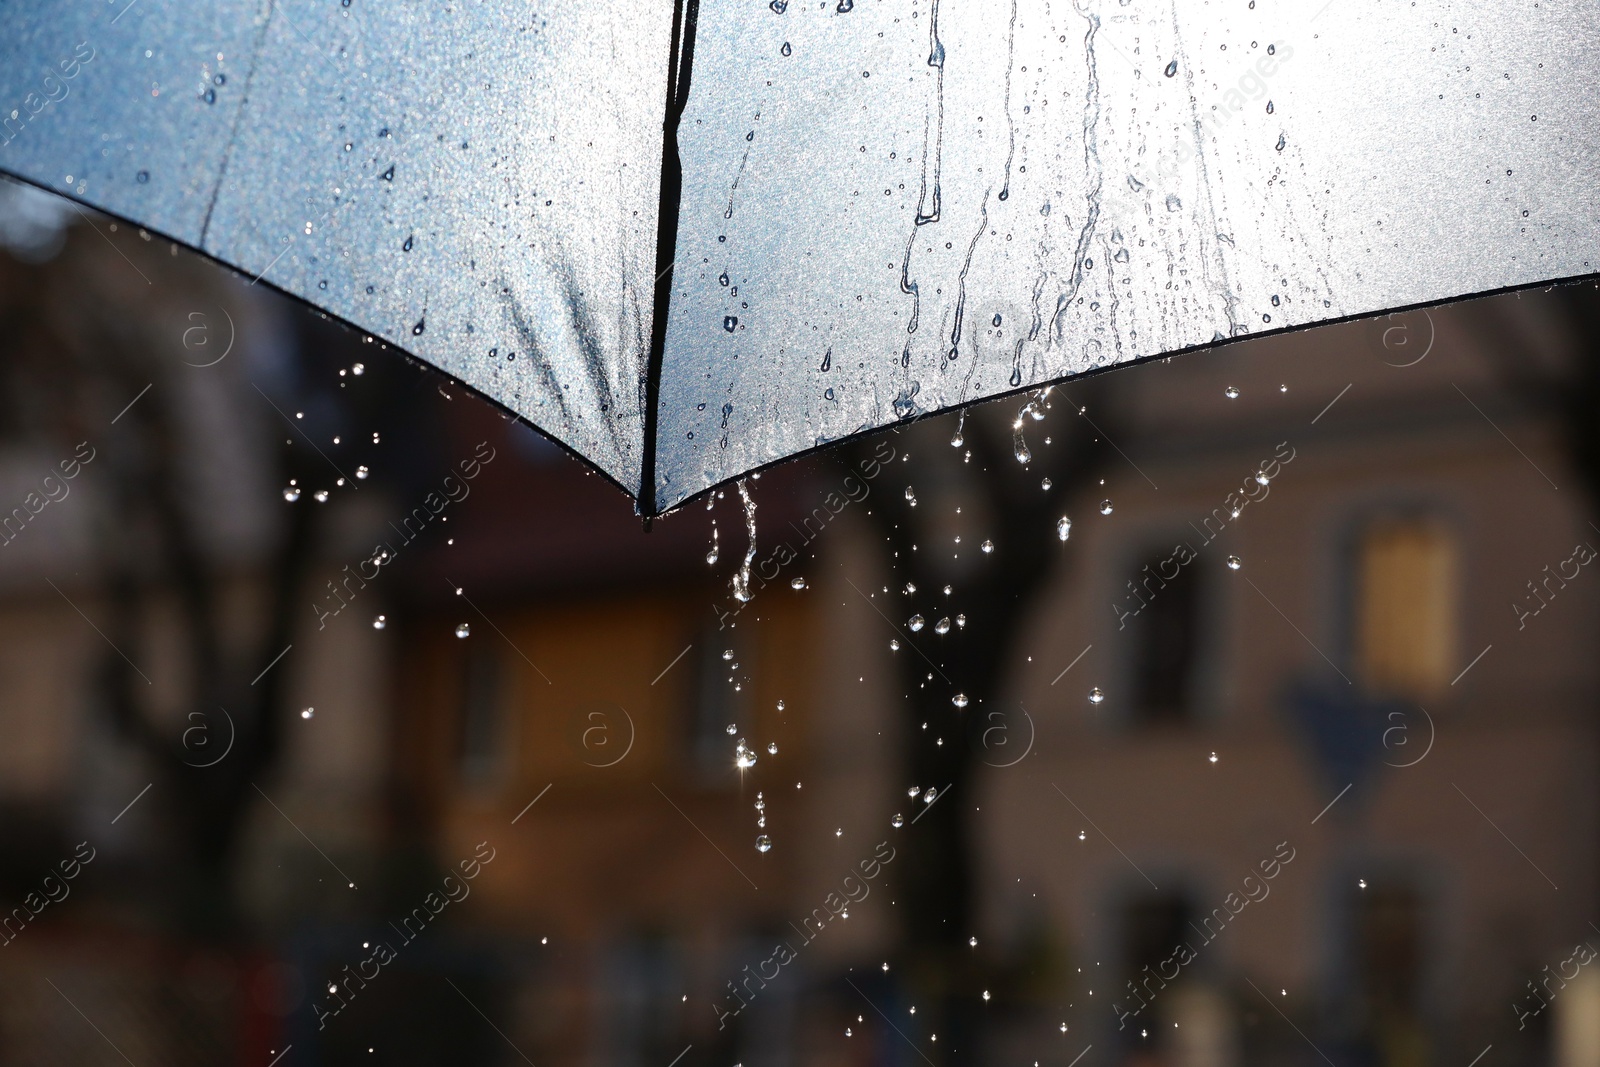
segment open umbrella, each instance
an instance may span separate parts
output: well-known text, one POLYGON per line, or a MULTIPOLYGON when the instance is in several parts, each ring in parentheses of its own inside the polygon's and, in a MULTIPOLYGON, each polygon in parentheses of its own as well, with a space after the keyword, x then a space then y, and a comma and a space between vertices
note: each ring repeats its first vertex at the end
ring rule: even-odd
POLYGON ((223 0, 199 7, 152 0, 69 5, 17 0, 0 15, 0 169, 178 240, 405 349, 509 408, 593 463, 654 514, 757 467, 877 427, 1102 368, 1280 329, 1594 273, 1600 245, 1599 11, 1590 6, 1383 2, 1179 4, 1172 0, 681 0, 676 6, 584 0, 507 11, 471 5, 374 4, 366 0, 223 0))

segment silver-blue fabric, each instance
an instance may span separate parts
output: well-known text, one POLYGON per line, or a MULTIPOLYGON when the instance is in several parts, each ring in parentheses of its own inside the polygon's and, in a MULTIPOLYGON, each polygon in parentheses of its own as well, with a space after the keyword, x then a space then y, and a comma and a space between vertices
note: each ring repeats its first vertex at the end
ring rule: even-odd
POLYGON ((0 13, 0 168, 186 243, 401 347, 522 414, 629 488, 639 486, 643 454, 645 370, 649 348, 671 7, 611 0, 505 5, 323 0, 216 0, 194 5, 161 0, 7 0, 0 13))

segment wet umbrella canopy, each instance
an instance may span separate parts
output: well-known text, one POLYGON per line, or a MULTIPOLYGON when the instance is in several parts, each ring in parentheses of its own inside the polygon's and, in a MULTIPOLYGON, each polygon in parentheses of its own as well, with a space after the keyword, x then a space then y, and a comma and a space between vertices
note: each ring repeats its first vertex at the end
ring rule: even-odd
POLYGON ((289 0, 59 5, 23 0, 0 15, 0 169, 181 241, 405 349, 516 412, 596 465, 654 513, 764 464, 879 426, 1104 367, 1242 336, 1591 273, 1599 256, 1600 15, 1592 5, 1412 4, 1335 0, 1323 5, 911 0, 689 0, 686 6, 579 0, 534 9, 289 0))

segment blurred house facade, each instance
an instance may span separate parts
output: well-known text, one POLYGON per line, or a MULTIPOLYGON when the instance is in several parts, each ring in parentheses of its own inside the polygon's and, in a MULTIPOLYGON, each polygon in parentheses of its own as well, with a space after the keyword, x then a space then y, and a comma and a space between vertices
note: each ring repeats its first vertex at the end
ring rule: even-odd
MULTIPOLYGON (((281 671, 282 750, 258 775, 227 863, 241 921, 215 936, 172 919, 184 847, 172 828, 186 800, 118 724, 105 679, 114 652, 148 680, 143 715, 171 739, 170 756, 202 775, 231 721, 188 685, 183 583, 153 562, 131 623, 108 559, 161 540, 119 521, 117 462, 95 463, 0 550, 0 797, 6 908, 21 903, 84 840, 97 852, 62 903, 38 910, 0 948, 0 1063, 265 1063, 287 1046, 298 1063, 778 1064, 1043 1063, 1465 1065, 1479 1054, 1563 1067, 1600 1062, 1600 979, 1569 959, 1597 930, 1596 603, 1583 546, 1600 544, 1557 410, 1508 387, 1507 361, 1544 360, 1558 372, 1594 345, 1537 298, 1513 298, 1258 341, 1104 377, 1087 412, 1054 392, 1047 418, 1026 428, 1035 452, 1064 419, 1100 418, 1116 435, 1098 477, 1060 500, 1072 527, 1011 655, 1000 692, 971 694, 967 736, 907 737, 896 657, 925 656, 934 686, 944 645, 993 622, 962 599, 985 580, 973 543, 1058 534, 995 528, 958 495, 923 490, 970 557, 941 610, 961 626, 915 628, 873 511, 952 453, 948 419, 904 428, 873 478, 816 457, 752 480, 760 584, 741 608, 728 585, 746 550, 745 513, 734 489, 641 531, 620 493, 488 407, 352 338, 313 352, 292 325, 303 313, 134 235, 110 234, 154 280, 147 289, 79 227, 58 259, 6 268, 85 287, 151 325, 139 341, 170 373, 144 402, 170 404, 184 489, 240 693, 281 671), (980 911, 965 939, 986 993, 974 1030, 931 1031, 912 951, 899 940, 903 861, 934 782, 909 782, 902 754, 910 743, 965 745, 981 768, 968 821, 980 911), (425 400, 435 427, 413 458, 356 450, 377 433, 333 404, 388 378, 425 400), (324 509, 282 661, 260 646, 294 509, 324 509), (245 323, 238 353, 205 378, 182 338, 201 303, 245 323), (404 523, 482 445, 495 457, 417 533, 404 523), (363 477, 282 478, 279 440, 363 477), (300 346, 313 380, 290 392, 285 351, 300 346), (759 569, 781 542, 798 550, 768 578, 759 569)), ((60 456, 53 434, 19 424, 0 453, 0 499, 22 501, 60 456)), ((143 379, 122 371, 81 435, 132 450, 110 421, 143 379)), ((64 312, 12 305, 3 343, 21 359, 27 316, 64 312)))

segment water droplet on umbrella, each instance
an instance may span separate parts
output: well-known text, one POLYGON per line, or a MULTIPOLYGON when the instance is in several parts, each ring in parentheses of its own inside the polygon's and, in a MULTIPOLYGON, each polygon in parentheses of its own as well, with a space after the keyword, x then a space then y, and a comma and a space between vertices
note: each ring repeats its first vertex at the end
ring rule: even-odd
POLYGON ((1111 500, 1107 499, 1101 502, 1099 506, 1099 510, 1102 515, 1110 515, 1113 511, 1113 506, 1111 500))
POLYGON ((725 272, 723 272, 718 279, 721 285, 725 287, 729 286, 730 282, 729 275, 725 272))
POLYGON ((1270 477, 1263 471, 1258 471, 1254 478, 1257 483, 1264 486, 1270 484, 1270 477))
POLYGON ((1240 391, 1236 386, 1230 385, 1225 388, 1225 396, 1229 399, 1237 399, 1240 395, 1240 391))
POLYGON ((1208 762, 1214 764, 1218 762, 1218 757, 1216 753, 1212 751, 1208 758, 1208 762))
POLYGON ((402 250, 405 252, 411 251, 414 245, 414 235, 408 235, 402 246, 402 250))
POLYGON ((380 614, 375 617, 372 622, 373 629, 378 630, 384 630, 387 624, 385 615, 380 614))
POLYGON ((282 494, 284 499, 291 503, 297 501, 300 497, 300 491, 297 487, 291 486, 284 489, 282 494))
POLYGON ((791 589, 798 591, 806 589, 806 579, 803 577, 794 577, 790 583, 791 589))
POLYGON ((968 945, 973 948, 977 947, 978 940, 975 936, 969 937, 968 945))
POLYGON ((736 742, 735 757, 735 765, 741 770, 746 770, 756 765, 757 759, 754 750, 749 747, 745 739, 741 738, 736 742))
POLYGON ((737 728, 736 724, 731 723, 727 725, 725 732, 730 736, 731 736, 737 733, 737 728))
POLYGON ((780 50, 782 55, 786 57, 792 55, 792 47, 789 42, 785 42, 780 50))
POLYGON ((764 834, 756 838, 755 845, 757 851, 763 853, 770 851, 772 844, 770 838, 764 834))
POLYGON ((936 633, 942 635, 948 633, 951 627, 949 618, 941 618, 935 625, 934 629, 936 633))
POLYGON ((1358 887, 1362 889, 1367 888, 1367 883, 1365 879, 1358 879, 1358 887))
POLYGON ((892 651, 898 651, 901 646, 898 639, 891 639, 889 646, 892 651))
POLYGON ((968 706, 969 702, 969 698, 963 693, 957 693, 952 698, 952 704, 958 708, 964 708, 968 706))
POLYGON ((895 828, 901 828, 904 824, 904 816, 898 813, 891 818, 891 825, 895 828))
POLYGON ((1280 133, 1280 136, 1275 147, 1277 151, 1282 152, 1286 146, 1286 137, 1280 133))
POLYGON ((1086 831, 1080 830, 1078 834, 1078 840, 1082 841, 1086 840, 1086 831))
POLYGON ((1173 59, 1167 66, 1164 72, 1166 77, 1174 77, 1177 72, 1178 66, 1177 60, 1173 59))
MULTIPOLYGON (((357 362, 351 366, 351 372, 353 375, 360 376, 364 374, 364 364, 357 362)), ((374 439, 376 440, 376 435, 374 435, 374 439)))
POLYGON ((778 745, 774 742, 770 742, 767 748, 769 754, 774 756, 778 754, 778 745))
POLYGON ((981 551, 985 554, 991 554, 994 550, 994 543, 990 540, 986 540, 980 545, 981 551))
POLYGON ((769 6, 772 11, 778 14, 784 14, 788 5, 788 0, 771 0, 769 6))
POLYGON ((1069 539, 1071 527, 1071 519, 1063 515, 1058 521, 1057 528, 1058 539, 1064 543, 1069 539))
POLYGON ((1098 705, 1104 702, 1106 696, 1101 689, 1095 687, 1090 690, 1088 697, 1089 701, 1092 705, 1098 705))
POLYGON ((925 804, 930 804, 937 798, 938 794, 937 788, 929 787, 924 793, 922 798, 925 804))
POLYGON ((925 620, 922 615, 918 614, 912 616, 908 622, 909 629, 913 632, 918 632, 925 626, 925 620))
POLYGON ((455 636, 459 639, 466 639, 470 634, 470 625, 465 622, 457 624, 454 630, 455 636))
POLYGON ((1238 571, 1242 566, 1242 560, 1237 556, 1231 555, 1226 558, 1226 566, 1231 570, 1238 571))
POLYGON ((355 477, 360 480, 368 479, 369 471, 368 467, 364 465, 361 465, 356 468, 355 477))
POLYGON ((958 614, 955 621, 958 628, 964 628, 967 622, 966 616, 963 614, 958 614))
POLYGON ((738 319, 734 316, 725 316, 723 323, 724 329, 730 333, 734 332, 738 325, 738 319))
POLYGON ((319 503, 325 503, 329 498, 329 490, 321 489, 314 492, 314 500, 319 503))
POLYGON ((315 712, 315 708, 309 706, 301 710, 300 714, 301 718, 308 720, 314 716, 315 712))
POLYGON ((424 318, 419 319, 417 323, 413 326, 411 331, 414 336, 422 334, 425 328, 425 315, 424 318))
POLYGON ((395 168, 393 164, 389 168, 380 175, 381 180, 393 182, 395 175, 395 168))
POLYGON ((921 787, 913 785, 914 786, 908 787, 907 796, 911 798, 918 796, 921 791, 921 787))
POLYGON ((147 184, 150 176, 148 170, 140 170, 136 175, 136 181, 141 184, 147 184))

